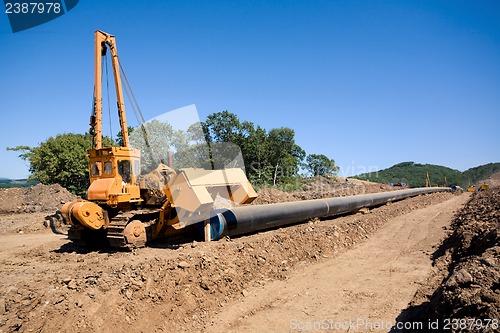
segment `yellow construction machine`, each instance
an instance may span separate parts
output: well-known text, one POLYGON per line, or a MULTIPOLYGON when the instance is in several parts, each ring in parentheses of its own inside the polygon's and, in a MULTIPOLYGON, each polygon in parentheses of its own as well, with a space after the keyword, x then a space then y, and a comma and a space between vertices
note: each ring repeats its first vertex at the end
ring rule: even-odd
POLYGON ((78 200, 64 204, 60 211, 70 225, 69 236, 74 242, 82 242, 86 244, 107 243, 112 247, 129 249, 145 246, 148 241, 173 235, 188 226, 194 226, 210 218, 214 202, 217 197, 221 197, 235 205, 249 204, 257 197, 242 168, 232 168, 210 170, 195 168, 183 168, 175 170, 161 161, 156 169, 141 176, 141 151, 130 146, 120 72, 120 65, 114 36, 101 31, 95 31, 95 65, 94 104, 90 124, 93 137, 93 149, 88 150, 90 183, 87 194, 87 200, 78 200), (102 121, 102 58, 109 50, 111 55, 122 140, 122 146, 103 146, 102 121))
POLYGON ((484 183, 480 185, 472 185, 468 187, 467 191, 470 192, 480 192, 489 190, 489 185, 485 183, 484 183))
POLYGON ((479 190, 480 192, 489 190, 489 185, 485 183, 479 186, 479 190))

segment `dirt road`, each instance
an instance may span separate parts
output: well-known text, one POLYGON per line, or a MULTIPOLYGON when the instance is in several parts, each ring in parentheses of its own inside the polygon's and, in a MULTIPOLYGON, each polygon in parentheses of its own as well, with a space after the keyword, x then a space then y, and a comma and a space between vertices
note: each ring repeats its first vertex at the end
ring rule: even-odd
MULTIPOLYGON (((401 310, 405 308, 418 288, 420 283, 424 281, 432 269, 431 254, 445 235, 444 227, 449 226, 455 211, 463 206, 468 200, 468 195, 461 195, 444 202, 418 210, 391 220, 371 236, 369 240, 344 253, 339 256, 315 265, 309 265, 298 268, 287 281, 277 281, 260 288, 252 288, 247 291, 248 297, 229 306, 214 320, 211 332, 297 332, 317 331, 332 329, 340 331, 363 332, 372 330, 386 332, 395 324, 395 319, 401 310)), ((412 323, 399 323, 398 325, 409 325, 412 323)))

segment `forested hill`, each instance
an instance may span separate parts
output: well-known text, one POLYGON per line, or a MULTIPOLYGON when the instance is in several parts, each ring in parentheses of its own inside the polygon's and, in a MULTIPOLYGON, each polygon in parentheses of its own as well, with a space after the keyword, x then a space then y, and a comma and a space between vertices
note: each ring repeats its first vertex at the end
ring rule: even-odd
POLYGON ((465 187, 478 181, 486 179, 494 173, 500 170, 500 163, 491 163, 472 168, 462 172, 443 166, 428 164, 419 164, 412 162, 403 162, 386 169, 375 172, 359 175, 352 178, 382 183, 407 183, 411 187, 421 187, 426 185, 426 173, 428 172, 431 184, 444 185, 444 180, 446 176, 447 186, 454 185, 458 185, 465 187))

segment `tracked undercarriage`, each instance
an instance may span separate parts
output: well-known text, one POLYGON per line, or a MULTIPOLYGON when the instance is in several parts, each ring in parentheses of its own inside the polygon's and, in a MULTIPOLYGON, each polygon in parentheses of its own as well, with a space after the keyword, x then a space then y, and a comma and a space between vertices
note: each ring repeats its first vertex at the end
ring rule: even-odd
POLYGON ((75 244, 91 248, 97 248, 108 247, 118 250, 130 250, 146 246, 147 239, 151 239, 151 227, 158 222, 159 209, 143 209, 139 210, 133 210, 125 212, 121 212, 109 219, 109 224, 104 228, 97 230, 90 230, 86 228, 80 223, 74 221, 68 232, 68 236, 75 244))

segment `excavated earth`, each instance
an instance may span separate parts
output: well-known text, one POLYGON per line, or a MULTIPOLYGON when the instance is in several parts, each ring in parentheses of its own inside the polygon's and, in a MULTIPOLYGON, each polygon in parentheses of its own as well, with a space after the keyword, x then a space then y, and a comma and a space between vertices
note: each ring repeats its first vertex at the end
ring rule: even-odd
POLYGON ((12 188, 0 190, 0 214, 11 213, 22 213, 45 212, 55 212, 60 206, 66 202, 72 201, 78 198, 78 197, 72 194, 58 184, 48 185, 39 184, 29 188, 12 188))
MULTIPOLYGON (((310 271, 319 265, 329 265, 351 249, 361 249, 381 233, 387 234, 387 227, 406 216, 416 216, 429 209, 436 211, 459 208, 468 200, 468 194, 437 193, 415 197, 351 215, 314 221, 259 233, 209 243, 193 242, 177 244, 158 243, 133 252, 87 251, 70 243, 55 211, 62 203, 75 197, 59 186, 39 186, 28 190, 13 189, 0 191, 0 332, 184 332, 225 331, 218 320, 224 314, 274 283, 283 283, 291 290, 301 287, 292 285, 297 273, 310 271)), ((263 190, 256 204, 375 192, 392 189, 379 184, 346 183, 333 186, 310 188, 292 195, 269 189, 263 190)), ((463 273, 465 266, 456 265, 459 269, 448 289, 443 289, 439 297, 448 309, 455 309, 456 303, 453 297, 466 279, 467 294, 471 304, 498 304, 498 293, 470 294, 479 283, 479 273, 468 269, 469 275, 463 273)), ((480 227, 469 225, 460 232, 455 221, 453 227, 471 246, 477 243, 476 232, 485 228, 489 219, 495 218, 498 231, 498 215, 483 216, 487 210, 471 210, 473 219, 482 221, 480 227)), ((484 260, 476 256, 470 264, 485 268, 481 272, 493 287, 498 288, 498 277, 491 270, 499 265, 492 259, 499 254, 488 248, 490 254, 484 260)), ((472 253, 465 246, 462 251, 450 252, 450 258, 472 253)), ((494 238, 492 230, 480 243, 494 238)), ((281 327, 277 332, 289 332, 291 327, 281 327)), ((490 207, 492 202, 484 201, 485 207, 490 207)), ((485 315, 496 315, 481 309, 485 315)), ((406 221, 401 228, 411 227, 406 221)), ((444 244, 440 250, 448 253, 444 244)), ((351 307, 361 306, 352 302, 351 307)), ((451 219, 443 224, 450 225, 451 219)), ((492 210, 498 213, 498 206, 492 210)), ((408 296, 406 304, 412 300, 408 296)))
POLYGON ((455 332, 500 332, 500 186, 487 191, 474 193, 471 200, 455 216, 450 229, 450 234, 443 242, 434 255, 434 262, 436 269, 430 276, 427 282, 415 295, 409 306, 400 316, 400 320, 427 323, 431 321, 438 327, 455 332))
POLYGON ((263 204, 294 201, 315 199, 348 196, 362 194, 366 194, 401 189, 396 187, 391 187, 384 184, 362 181, 355 179, 343 179, 342 181, 332 178, 318 176, 307 180, 302 186, 302 191, 286 192, 273 188, 265 188, 259 191, 259 196, 252 204, 263 204))

